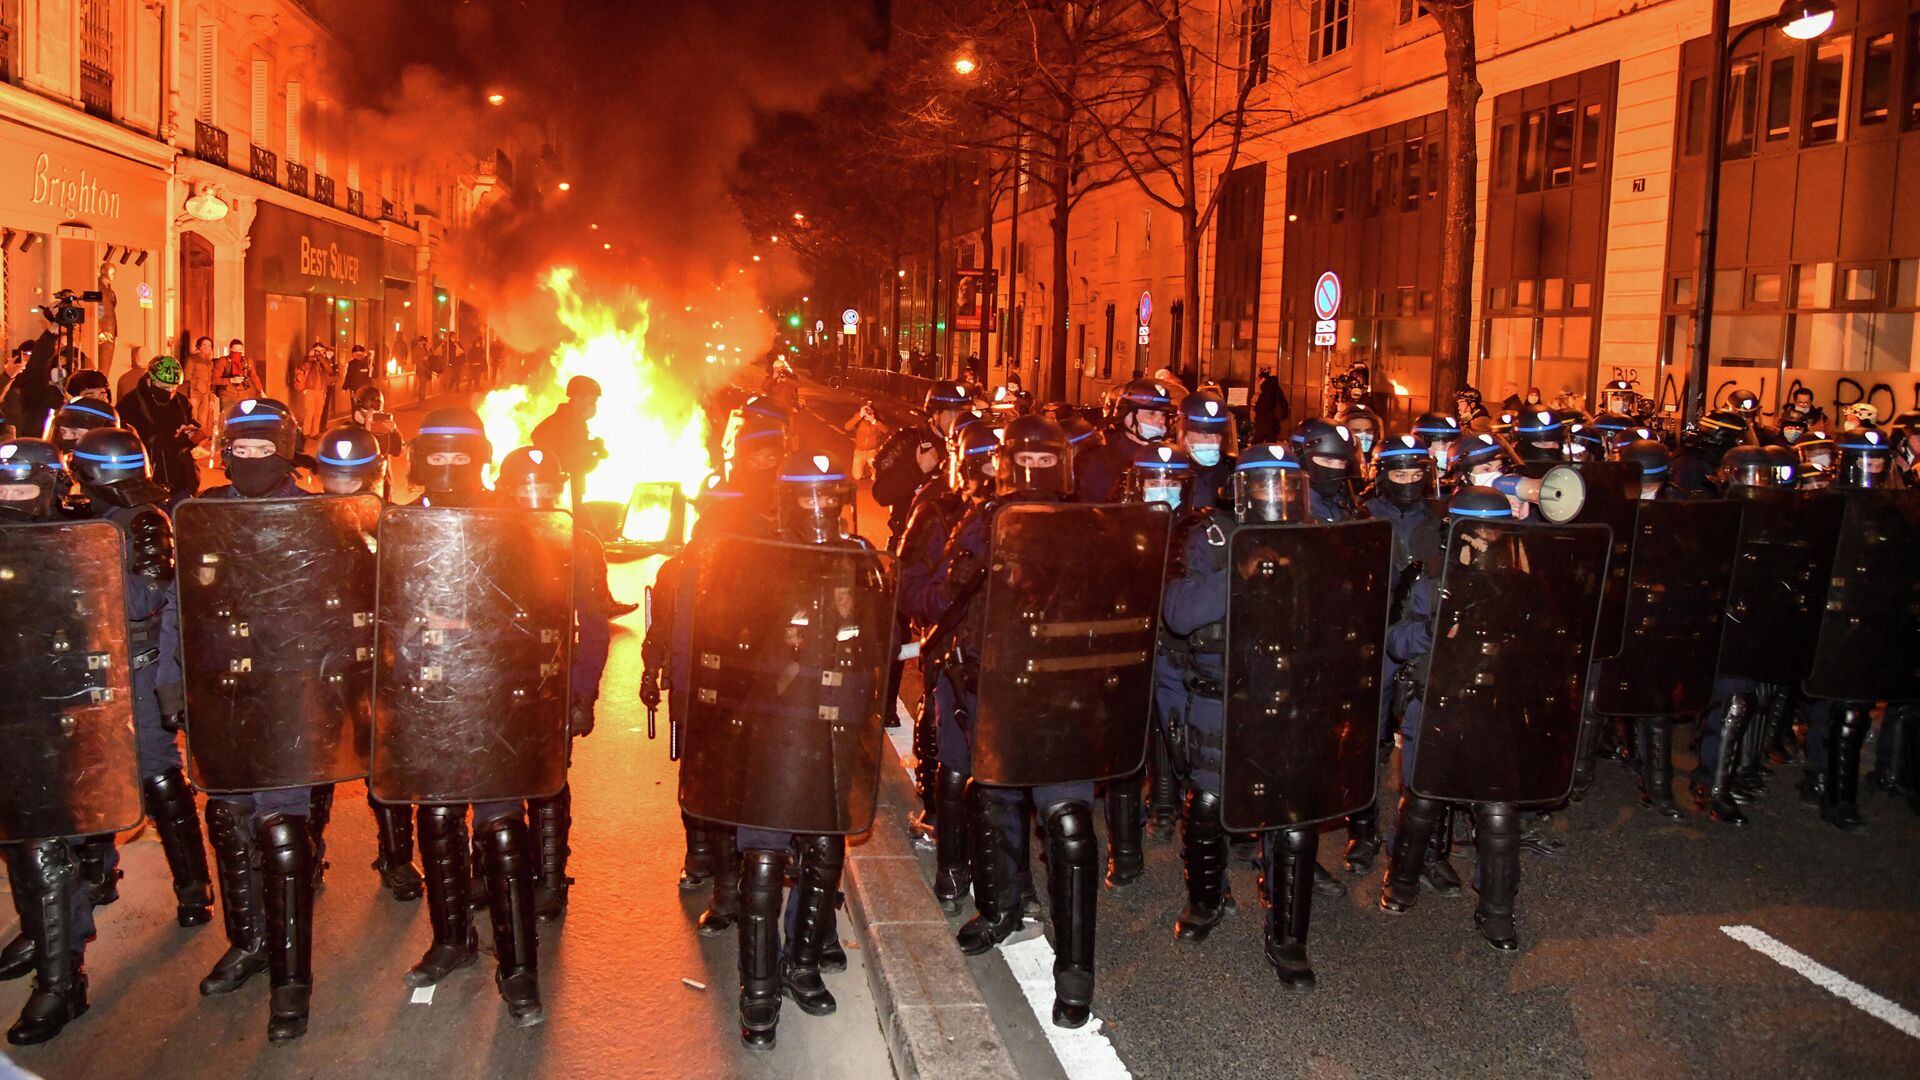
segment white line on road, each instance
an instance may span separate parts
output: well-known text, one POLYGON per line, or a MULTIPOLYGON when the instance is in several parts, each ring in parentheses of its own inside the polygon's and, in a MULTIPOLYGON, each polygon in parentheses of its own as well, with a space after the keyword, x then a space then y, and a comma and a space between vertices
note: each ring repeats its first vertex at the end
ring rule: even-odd
POLYGON ((1920 1016, 1789 946, 1761 930, 1747 925, 1720 926, 1723 933, 1805 977, 1816 985, 1913 1038, 1920 1039, 1920 1016))
POLYGON ((1036 931, 1032 938, 1004 940, 998 947, 1036 1018, 1065 1074, 1072 1080, 1123 1080, 1131 1075, 1102 1031, 1103 1023, 1096 1017, 1080 1029, 1057 1028, 1051 1021, 1054 987, 1052 974, 1055 955, 1043 932, 1036 931))
POLYGON ((895 747, 898 757, 909 776, 915 774, 910 762, 913 756, 913 738, 915 719, 908 711, 905 702, 896 697, 896 710, 900 723, 897 727, 886 729, 888 737, 895 747))

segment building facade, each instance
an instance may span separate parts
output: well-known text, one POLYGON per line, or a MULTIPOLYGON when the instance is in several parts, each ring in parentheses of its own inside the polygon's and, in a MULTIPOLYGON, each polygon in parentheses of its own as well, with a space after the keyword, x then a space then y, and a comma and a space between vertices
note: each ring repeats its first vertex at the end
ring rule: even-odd
MULTIPOLYGON (((1167 367, 1189 380, 1216 379, 1238 399, 1264 370, 1276 375, 1298 418, 1321 410, 1328 376, 1366 362, 1381 405, 1402 420, 1435 405, 1450 410, 1453 387, 1434 385, 1432 345, 1444 198, 1444 64, 1437 26, 1416 0, 1227 0, 1211 46, 1223 55, 1268 56, 1253 102, 1289 119, 1246 143, 1231 174, 1206 176, 1222 197, 1201 244, 1201 313, 1173 309, 1183 284, 1178 231, 1165 211, 1125 183, 1086 196, 1071 219, 1068 394, 1088 401, 1137 372, 1167 367), (1330 347, 1311 305, 1313 283, 1330 270, 1344 287, 1330 347), (1202 318, 1201 356, 1178 356, 1175 320, 1202 318), (1139 295, 1155 299, 1140 324, 1139 295)), ((1705 0, 1570 0, 1559 4, 1482 0, 1475 8, 1480 83, 1472 356, 1467 378, 1493 404, 1537 386, 1545 401, 1593 409, 1598 385, 1625 377, 1662 405, 1678 409, 1690 360, 1692 284, 1700 227, 1709 5, 1705 0)), ((1773 0, 1736 0, 1709 395, 1750 388, 1772 409, 1793 385, 1810 386, 1826 410, 1869 399, 1883 416, 1920 406, 1920 351, 1912 327, 1920 308, 1920 201, 1897 195, 1920 187, 1920 1, 1840 0, 1832 30, 1809 43, 1748 25, 1779 11, 1773 0)), ((1042 385, 1035 364, 1046 355, 1049 236, 1045 208, 1023 212, 1014 262, 1006 257, 1010 218, 1003 198, 995 228, 1003 330, 1027 386, 1042 385)))

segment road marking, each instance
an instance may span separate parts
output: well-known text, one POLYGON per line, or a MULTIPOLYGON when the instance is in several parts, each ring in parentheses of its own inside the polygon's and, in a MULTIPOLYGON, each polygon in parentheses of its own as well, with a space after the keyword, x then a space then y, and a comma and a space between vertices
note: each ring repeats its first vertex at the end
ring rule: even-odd
POLYGON ((435 992, 435 986, 431 985, 425 987, 415 988, 411 994, 410 1003, 417 1004, 431 1005, 435 992))
POLYGON ((1103 1022, 1096 1016, 1080 1029, 1065 1029, 1054 1026, 1051 1019, 1054 989, 1052 972, 1055 956, 1044 934, 1036 929, 1034 936, 1024 939, 1010 938, 998 946, 1065 1074, 1072 1080, 1121 1080, 1131 1075, 1102 1031, 1103 1022))
POLYGON ((1805 977, 1816 985, 1913 1038, 1920 1039, 1920 1016, 1791 947, 1759 929, 1744 925, 1720 926, 1723 933, 1805 977))
POLYGON ((906 773, 910 776, 914 776, 914 768, 910 762, 913 757, 913 738, 915 719, 908 711, 904 701, 896 697, 896 712, 900 722, 899 726, 885 729, 888 737, 893 744, 906 773))

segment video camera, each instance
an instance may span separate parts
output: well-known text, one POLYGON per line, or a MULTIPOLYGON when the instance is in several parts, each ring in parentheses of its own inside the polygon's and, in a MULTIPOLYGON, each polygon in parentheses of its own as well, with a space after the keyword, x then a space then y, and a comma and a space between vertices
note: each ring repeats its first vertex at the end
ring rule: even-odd
POLYGON ((40 306, 36 310, 53 325, 64 328, 72 328, 81 325, 86 319, 86 304, 99 302, 104 298, 100 291, 89 291, 77 294, 72 290, 63 289, 54 293, 54 303, 40 306))

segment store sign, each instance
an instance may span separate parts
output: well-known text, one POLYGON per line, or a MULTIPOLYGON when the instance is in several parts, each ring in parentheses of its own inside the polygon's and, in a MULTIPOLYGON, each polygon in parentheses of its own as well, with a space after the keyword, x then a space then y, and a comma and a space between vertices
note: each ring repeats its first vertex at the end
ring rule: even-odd
POLYGON ((95 240, 157 251, 164 245, 167 228, 166 181, 163 171, 0 118, 0 220, 15 230, 51 234, 61 225, 78 225, 96 229, 95 240))
POLYGON ((384 292, 383 271, 388 257, 383 238, 265 203, 259 206, 251 229, 246 268, 250 287, 269 293, 343 296, 379 300, 384 292))
POLYGON ((121 216, 122 200, 120 193, 102 184, 102 178, 83 167, 76 169, 55 163, 50 153, 41 152, 34 160, 31 183, 31 203, 45 207, 67 217, 100 217, 116 221, 121 216))
POLYGON ((309 236, 303 234, 300 238, 300 257, 301 273, 307 276, 348 284, 357 284, 360 280, 360 258, 354 255, 343 253, 337 243, 320 246, 309 236))

